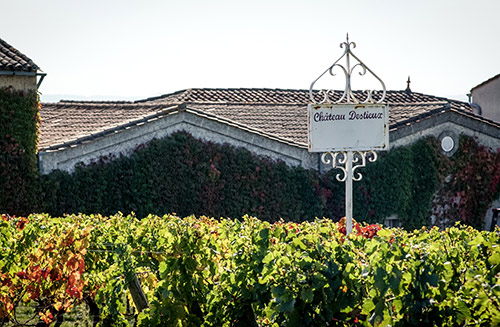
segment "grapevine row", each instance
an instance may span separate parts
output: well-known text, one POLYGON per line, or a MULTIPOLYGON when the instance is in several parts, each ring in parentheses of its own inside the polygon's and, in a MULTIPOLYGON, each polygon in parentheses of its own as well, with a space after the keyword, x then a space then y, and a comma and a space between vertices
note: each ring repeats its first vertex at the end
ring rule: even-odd
POLYGON ((457 226, 443 230, 425 228, 409 232, 398 229, 384 229, 377 225, 354 225, 354 233, 346 237, 344 220, 337 223, 327 219, 302 224, 279 222, 272 224, 250 217, 238 219, 216 219, 205 217, 149 216, 143 219, 118 214, 110 217, 77 215, 55 218, 44 215, 32 215, 26 218, 1 215, 0 225, 0 325, 21 326, 41 320, 47 325, 57 325, 60 318, 74 306, 85 303, 91 309, 95 325, 110 326, 281 326, 413 326, 421 325, 450 326, 470 325, 495 326, 500 325, 500 232, 478 231, 470 227, 457 226), (31 322, 19 321, 15 308, 29 303, 36 303, 36 315, 31 322), (145 302, 138 306, 140 298, 132 287, 138 278, 145 302), (135 311, 130 315, 131 305, 135 311))

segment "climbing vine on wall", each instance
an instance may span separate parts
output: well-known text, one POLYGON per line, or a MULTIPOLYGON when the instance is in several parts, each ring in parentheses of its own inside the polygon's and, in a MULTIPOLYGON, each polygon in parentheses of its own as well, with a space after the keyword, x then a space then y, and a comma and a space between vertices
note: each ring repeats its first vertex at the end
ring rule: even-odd
POLYGON ((84 167, 78 167, 72 175, 58 171, 43 177, 44 195, 47 212, 60 214, 75 212, 94 213, 98 212, 103 214, 134 211, 138 216, 145 216, 150 213, 161 214, 174 212, 180 215, 203 214, 214 216, 237 217, 243 214, 251 214, 272 221, 282 218, 289 220, 304 220, 310 217, 322 216, 322 208, 312 183, 317 180, 317 173, 300 168, 291 168, 284 163, 258 157, 243 149, 198 140, 185 133, 176 133, 170 137, 152 141, 148 144, 137 149, 132 156, 117 158, 109 162, 100 161, 84 167))
POLYGON ((363 179, 356 185, 354 213, 355 217, 362 217, 371 222, 383 222, 385 218, 397 213, 403 226, 407 228, 417 228, 428 224, 432 197, 438 184, 438 172, 437 168, 440 157, 436 150, 438 146, 436 139, 431 138, 419 141, 409 146, 396 148, 388 152, 381 153, 377 161, 368 165, 363 179))
POLYGON ((440 161, 440 176, 442 187, 438 190, 434 203, 433 212, 436 218, 436 224, 444 227, 450 226, 457 221, 482 229, 484 225, 483 218, 492 202, 499 198, 500 194, 500 148, 495 151, 479 144, 473 138, 461 137, 458 152, 451 158, 443 157, 440 161))
POLYGON ((0 88, 0 212, 18 215, 26 215, 34 211, 38 210, 39 186, 37 159, 38 131, 40 120, 39 112, 40 108, 39 98, 36 91, 17 91, 10 88, 0 88))
MULTIPOLYGON (((104 158, 87 166, 79 166, 73 174, 57 171, 43 177, 43 192, 46 211, 53 215, 61 215, 65 213, 93 213, 112 214, 118 211, 127 212, 134 211, 140 218, 150 213, 161 214, 174 212, 183 216, 193 214, 220 217, 237 217, 248 213, 269 221, 275 221, 281 218, 291 221, 313 220, 316 216, 338 219, 344 215, 344 184, 336 181, 335 175, 339 172, 332 170, 323 174, 298 167, 289 167, 285 163, 256 156, 244 149, 197 140, 188 134, 181 132, 160 140, 154 140, 140 147, 129 157, 115 158, 111 161, 104 158)), ((436 154, 438 145, 436 139, 429 139, 381 154, 378 161, 367 166, 364 170, 364 179, 355 185, 355 218, 361 221, 381 222, 389 215, 397 213, 403 221, 404 226, 411 228, 428 224, 433 196, 438 184, 439 158, 436 154), (425 160, 425 167, 420 163, 425 160)))

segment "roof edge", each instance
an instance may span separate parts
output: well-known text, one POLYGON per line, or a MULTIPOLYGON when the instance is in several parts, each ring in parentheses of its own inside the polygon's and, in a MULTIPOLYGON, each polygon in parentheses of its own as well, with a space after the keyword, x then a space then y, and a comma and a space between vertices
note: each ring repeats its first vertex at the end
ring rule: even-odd
POLYGON ((429 119, 435 116, 441 115, 447 113, 454 113, 468 118, 478 122, 482 122, 486 124, 491 127, 500 129, 500 122, 495 121, 473 113, 457 109, 446 105, 444 106, 430 111, 425 113, 390 125, 390 130, 396 130, 402 126, 405 126, 425 119, 429 119))
POLYGON ((470 93, 471 92, 477 88, 478 88, 496 79, 500 77, 500 73, 484 81, 470 89, 470 93))

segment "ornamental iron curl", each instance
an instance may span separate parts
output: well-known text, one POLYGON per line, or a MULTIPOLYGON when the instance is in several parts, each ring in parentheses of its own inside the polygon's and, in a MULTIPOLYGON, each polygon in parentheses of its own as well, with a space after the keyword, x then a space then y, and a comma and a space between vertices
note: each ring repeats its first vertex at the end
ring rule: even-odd
POLYGON ((347 176, 347 172, 345 166, 345 162, 346 164, 347 157, 345 152, 326 152, 322 154, 321 159, 322 163, 326 165, 330 165, 331 164, 334 169, 336 168, 341 169, 343 173, 342 178, 340 173, 336 175, 336 179, 340 182, 344 182, 346 180, 347 176), (332 156, 332 159, 329 159, 328 156, 332 156))
MULTIPOLYGON (((322 154, 321 159, 322 163, 326 165, 332 165, 332 169, 339 169, 343 172, 336 175, 337 181, 341 182, 345 182, 348 174, 346 165, 348 158, 346 152, 326 152, 322 154)), ((352 159, 352 169, 351 173, 353 181, 360 181, 363 177, 361 173, 354 171, 358 168, 366 166, 367 160, 370 162, 375 162, 377 159, 377 155, 375 151, 372 150, 368 151, 354 151, 352 159)))
POLYGON ((349 42, 349 38, 347 34, 346 42, 341 43, 340 47, 345 49, 341 57, 336 61, 317 78, 312 83, 309 89, 309 95, 311 100, 314 104, 333 103, 337 104, 342 102, 359 104, 357 103, 381 103, 385 100, 386 92, 386 88, 384 82, 358 58, 352 53, 351 48, 355 48, 356 44, 353 42, 349 42), (362 69, 358 74, 362 76, 369 72, 373 76, 381 83, 383 91, 382 90, 382 95, 379 100, 375 101, 374 97, 378 92, 374 90, 365 90, 366 94, 366 99, 359 99, 352 90, 351 85, 351 77, 354 71, 358 66, 362 69), (331 76, 337 75, 332 71, 336 67, 340 68, 344 73, 346 80, 344 92, 338 100, 334 100, 335 91, 331 89, 317 91, 321 96, 321 100, 317 101, 313 92, 314 84, 328 72, 331 76), (358 63, 351 67, 350 57, 352 56, 358 63), (339 61, 345 57, 346 59, 346 66, 339 64, 339 61))

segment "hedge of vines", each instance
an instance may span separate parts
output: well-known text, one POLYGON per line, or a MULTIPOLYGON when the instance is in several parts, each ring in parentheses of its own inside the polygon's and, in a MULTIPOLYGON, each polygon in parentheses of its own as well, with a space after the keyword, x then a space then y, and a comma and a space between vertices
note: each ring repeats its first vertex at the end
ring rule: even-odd
POLYGON ((383 229, 378 225, 355 224, 354 234, 345 237, 345 225, 326 219, 297 223, 279 221, 272 224, 248 216, 238 219, 216 219, 205 217, 149 216, 143 219, 119 214, 110 217, 77 215, 55 218, 44 215, 32 215, 28 217, 0 216, 0 326, 59 325, 75 305, 89 305, 91 324, 99 326, 270 326, 496 326, 500 326, 500 229, 493 232, 479 231, 469 226, 455 226, 444 230, 423 228, 409 232, 399 229, 383 229), (131 282, 136 275, 147 300, 145 306, 139 306, 130 291, 131 282), (19 306, 36 302, 34 317, 20 317, 19 306))
MULTIPOLYGON (((338 171, 333 170, 323 174, 256 156, 245 149, 201 141, 182 131, 169 137, 151 142, 138 148, 130 157, 104 158, 90 165, 77 167, 73 174, 57 171, 43 177, 43 194, 46 212, 56 216, 66 213, 98 213, 109 215, 119 212, 135 212, 140 218, 150 214, 160 215, 174 212, 182 216, 194 214, 221 217, 239 217, 246 214, 253 215, 272 222, 282 218, 288 221, 312 220, 316 217, 327 217, 337 219, 344 216, 344 185, 334 178, 338 171)), ((458 221, 479 227, 488 205, 499 195, 500 163, 499 155, 479 146, 473 139, 462 139, 460 149, 452 159, 440 154, 439 142, 432 137, 407 146, 380 153, 378 160, 362 169, 363 179, 355 184, 354 217, 373 223, 382 223, 385 218, 396 213, 406 228, 417 228, 428 224, 432 209, 440 204, 433 203, 433 195, 444 185, 445 194, 451 195, 460 192, 467 203, 453 209, 461 212, 448 214, 447 227, 458 221), (473 206, 468 203, 478 198, 480 202, 473 206), (472 176, 482 176, 479 184, 472 176)), ((456 201, 454 197, 447 196, 445 201, 456 201)))
POLYGON ((37 159, 38 129, 40 122, 39 109, 40 105, 37 91, 17 91, 10 88, 0 88, 0 212, 6 212, 19 215, 26 215, 39 209, 38 199, 40 191, 38 165, 37 159))
MULTIPOLYGON (((174 212, 182 216, 193 214, 221 217, 239 217, 245 214, 257 215, 273 222, 281 217, 288 220, 300 220, 323 215, 323 206, 313 185, 320 183, 317 173, 300 168, 292 168, 283 163, 257 157, 244 149, 223 145, 202 142, 185 133, 176 133, 170 137, 153 141, 139 148, 129 157, 120 157, 110 161, 105 159, 85 167, 77 167, 73 174, 57 171, 43 177, 44 193, 47 212, 53 215, 61 215, 65 213, 100 213, 106 215, 122 212, 135 212, 140 218, 150 214, 162 214, 174 212)), ((334 190, 335 194, 341 200, 340 192, 334 190)))

